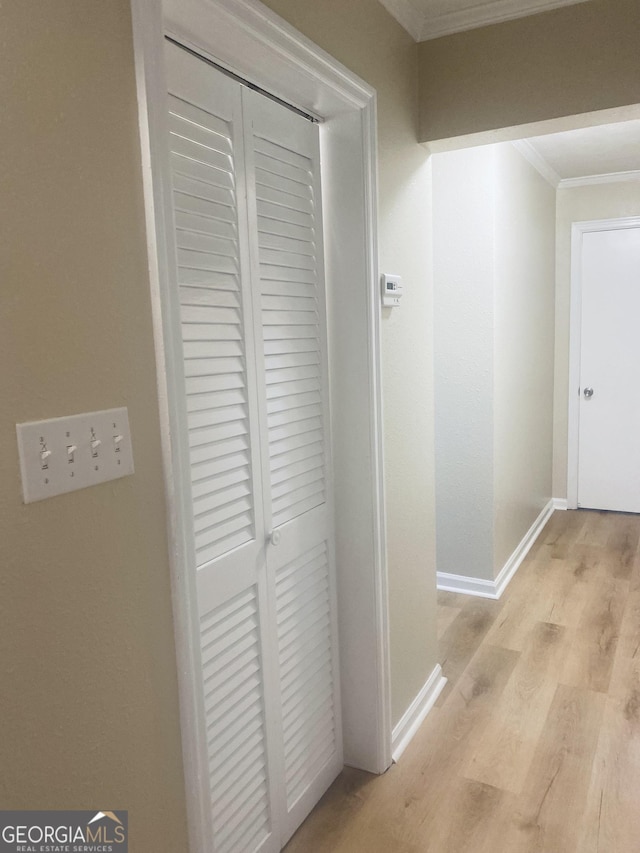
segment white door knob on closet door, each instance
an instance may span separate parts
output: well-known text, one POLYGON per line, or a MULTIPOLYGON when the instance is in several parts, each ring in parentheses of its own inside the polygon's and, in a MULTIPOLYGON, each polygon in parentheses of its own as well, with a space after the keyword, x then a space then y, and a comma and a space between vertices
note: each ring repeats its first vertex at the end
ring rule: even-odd
POLYGON ((270 544, 274 546, 278 546, 281 540, 281 533, 278 529, 271 532, 268 540, 270 544))

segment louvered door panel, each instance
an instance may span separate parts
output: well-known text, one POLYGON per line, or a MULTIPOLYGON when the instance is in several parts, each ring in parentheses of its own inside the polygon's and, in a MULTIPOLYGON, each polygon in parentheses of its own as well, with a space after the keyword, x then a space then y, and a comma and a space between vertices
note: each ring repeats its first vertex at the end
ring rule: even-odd
POLYGON ((292 807, 320 771, 337 752, 333 676, 334 670, 331 611, 331 595, 327 549, 324 542, 277 571, 276 592, 285 769, 285 779, 288 807, 292 807))
POLYGON ((255 314, 256 341, 261 343, 257 356, 263 377, 261 417, 266 522, 276 533, 267 549, 267 584, 276 623, 272 628, 272 643, 277 652, 279 699, 279 752, 285 815, 283 842, 289 838, 342 768, 342 753, 336 623, 335 577, 332 544, 329 429, 321 206, 319 176, 318 129, 308 121, 250 91, 243 91, 250 222, 256 221, 252 235, 252 266, 259 309, 255 314))
POLYGON ((311 159, 255 133, 253 139, 256 204, 258 227, 258 249, 265 372, 268 402, 267 406, 273 527, 277 527, 324 502, 326 497, 325 463, 323 449, 325 438, 322 391, 323 375, 320 316, 318 297, 318 219, 311 159), (292 225, 297 229, 295 239, 281 234, 282 228, 292 225), (300 394, 301 383, 308 390, 300 394))
POLYGON ((252 488, 245 341, 245 323, 240 282, 240 257, 235 179, 236 169, 233 145, 233 130, 229 123, 201 108, 175 96, 169 96, 169 121, 176 222, 177 267, 180 298, 193 499, 194 525, 197 565, 202 565, 256 538, 252 488))
POLYGON ((210 770, 213 829, 218 853, 257 849, 270 833, 269 798, 265 743, 266 737, 257 589, 250 588, 201 618, 202 658, 210 770))

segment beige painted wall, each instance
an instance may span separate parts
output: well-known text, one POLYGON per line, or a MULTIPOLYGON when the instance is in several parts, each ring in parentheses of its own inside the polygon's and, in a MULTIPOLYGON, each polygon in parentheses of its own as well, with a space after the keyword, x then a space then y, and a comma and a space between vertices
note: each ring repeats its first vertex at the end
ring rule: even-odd
POLYGON ((494 575, 499 573, 552 495, 555 261, 555 189, 509 144, 498 145, 495 230, 497 242, 494 335, 494 575))
POLYGON ((427 41, 419 45, 421 101, 420 138, 424 141, 441 139, 636 103, 640 102, 640 4, 635 0, 591 0, 549 12, 427 41))
POLYGON ((554 497, 567 498, 569 367, 570 296, 571 274, 571 231, 573 222, 625 217, 630 216, 640 216, 640 184, 636 182, 605 184, 558 190, 557 199, 556 313, 554 435, 553 488, 554 497))
POLYGON ((83 0, 29 1, 0 4, 0 83, 2 90, 0 308, 0 656, 2 662, 0 764, 0 808, 129 809, 132 850, 178 853, 186 850, 185 810, 156 385, 137 130, 137 111, 129 9, 126 0, 92 3, 83 0), (15 428, 18 422, 124 405, 129 407, 136 471, 132 477, 28 506, 22 505, 15 428))
POLYGON ((393 722, 397 722, 426 680, 437 661, 435 614, 435 550, 433 476, 432 336, 432 291, 430 265, 430 166, 425 150, 417 144, 417 48, 413 41, 376 0, 267 0, 267 5, 369 83, 378 93, 379 199, 379 253, 381 270, 402 275, 405 287, 402 308, 384 311, 382 322, 384 419, 390 610, 392 698, 393 722))

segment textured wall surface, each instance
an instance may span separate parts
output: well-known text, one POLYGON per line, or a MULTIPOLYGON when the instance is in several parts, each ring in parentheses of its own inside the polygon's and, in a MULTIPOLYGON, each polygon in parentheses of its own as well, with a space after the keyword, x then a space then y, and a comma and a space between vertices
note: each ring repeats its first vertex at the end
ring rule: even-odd
POLYGON ((497 261, 495 299, 494 368, 494 575, 501 570, 552 495, 552 455, 555 269, 555 190, 509 143, 498 146, 496 217, 497 261))
POLYGON ((494 207, 496 171, 496 149, 487 147, 433 155, 434 182, 435 388, 437 563, 438 571, 487 579, 493 578, 493 369, 494 282, 495 278, 494 207))
POLYGON ((424 141, 435 140, 638 103, 640 99, 640 3, 636 0, 592 0, 548 12, 448 36, 419 45, 420 58, 421 114, 420 138, 424 141))
POLYGON ((571 256, 572 222, 640 216, 640 184, 636 182, 605 184, 558 190, 557 199, 556 321, 555 358, 554 447, 553 480, 553 497, 567 498, 569 377, 571 256))
POLYGON ((0 143, 1 231, 0 282, 0 658, 3 667, 0 691, 0 807, 30 809, 129 809, 131 850, 179 853, 186 850, 185 812, 155 372, 144 225, 130 13, 126 0, 95 3, 77 0, 27 1, 0 5, 0 87, 3 93, 0 143), (129 407, 136 472, 135 476, 26 506, 21 501, 15 423, 124 405, 129 407))
POLYGON ((379 204, 379 257, 382 272, 402 274, 405 287, 402 308, 382 312, 382 348, 389 581, 393 722, 397 722, 425 682, 437 661, 435 613, 435 543, 433 467, 432 291, 430 261, 430 168, 426 151, 417 142, 417 48, 413 41, 376 0, 267 0, 267 5, 375 88, 378 102, 379 204))
POLYGON ((437 570, 491 581, 499 573, 551 495, 554 317, 555 192, 509 142, 434 155, 434 236, 437 570))

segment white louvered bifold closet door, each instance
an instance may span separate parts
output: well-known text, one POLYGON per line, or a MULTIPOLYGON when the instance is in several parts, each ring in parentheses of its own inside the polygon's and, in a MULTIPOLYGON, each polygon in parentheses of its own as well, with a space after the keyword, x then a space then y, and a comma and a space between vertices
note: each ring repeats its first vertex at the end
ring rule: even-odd
POLYGON ((317 128, 305 119, 245 87, 179 47, 166 42, 172 198, 176 256, 176 308, 179 312, 184 373, 184 417, 191 483, 192 539, 201 633, 202 682, 214 847, 216 853, 247 853, 279 850, 342 768, 330 495, 330 459, 317 128))

